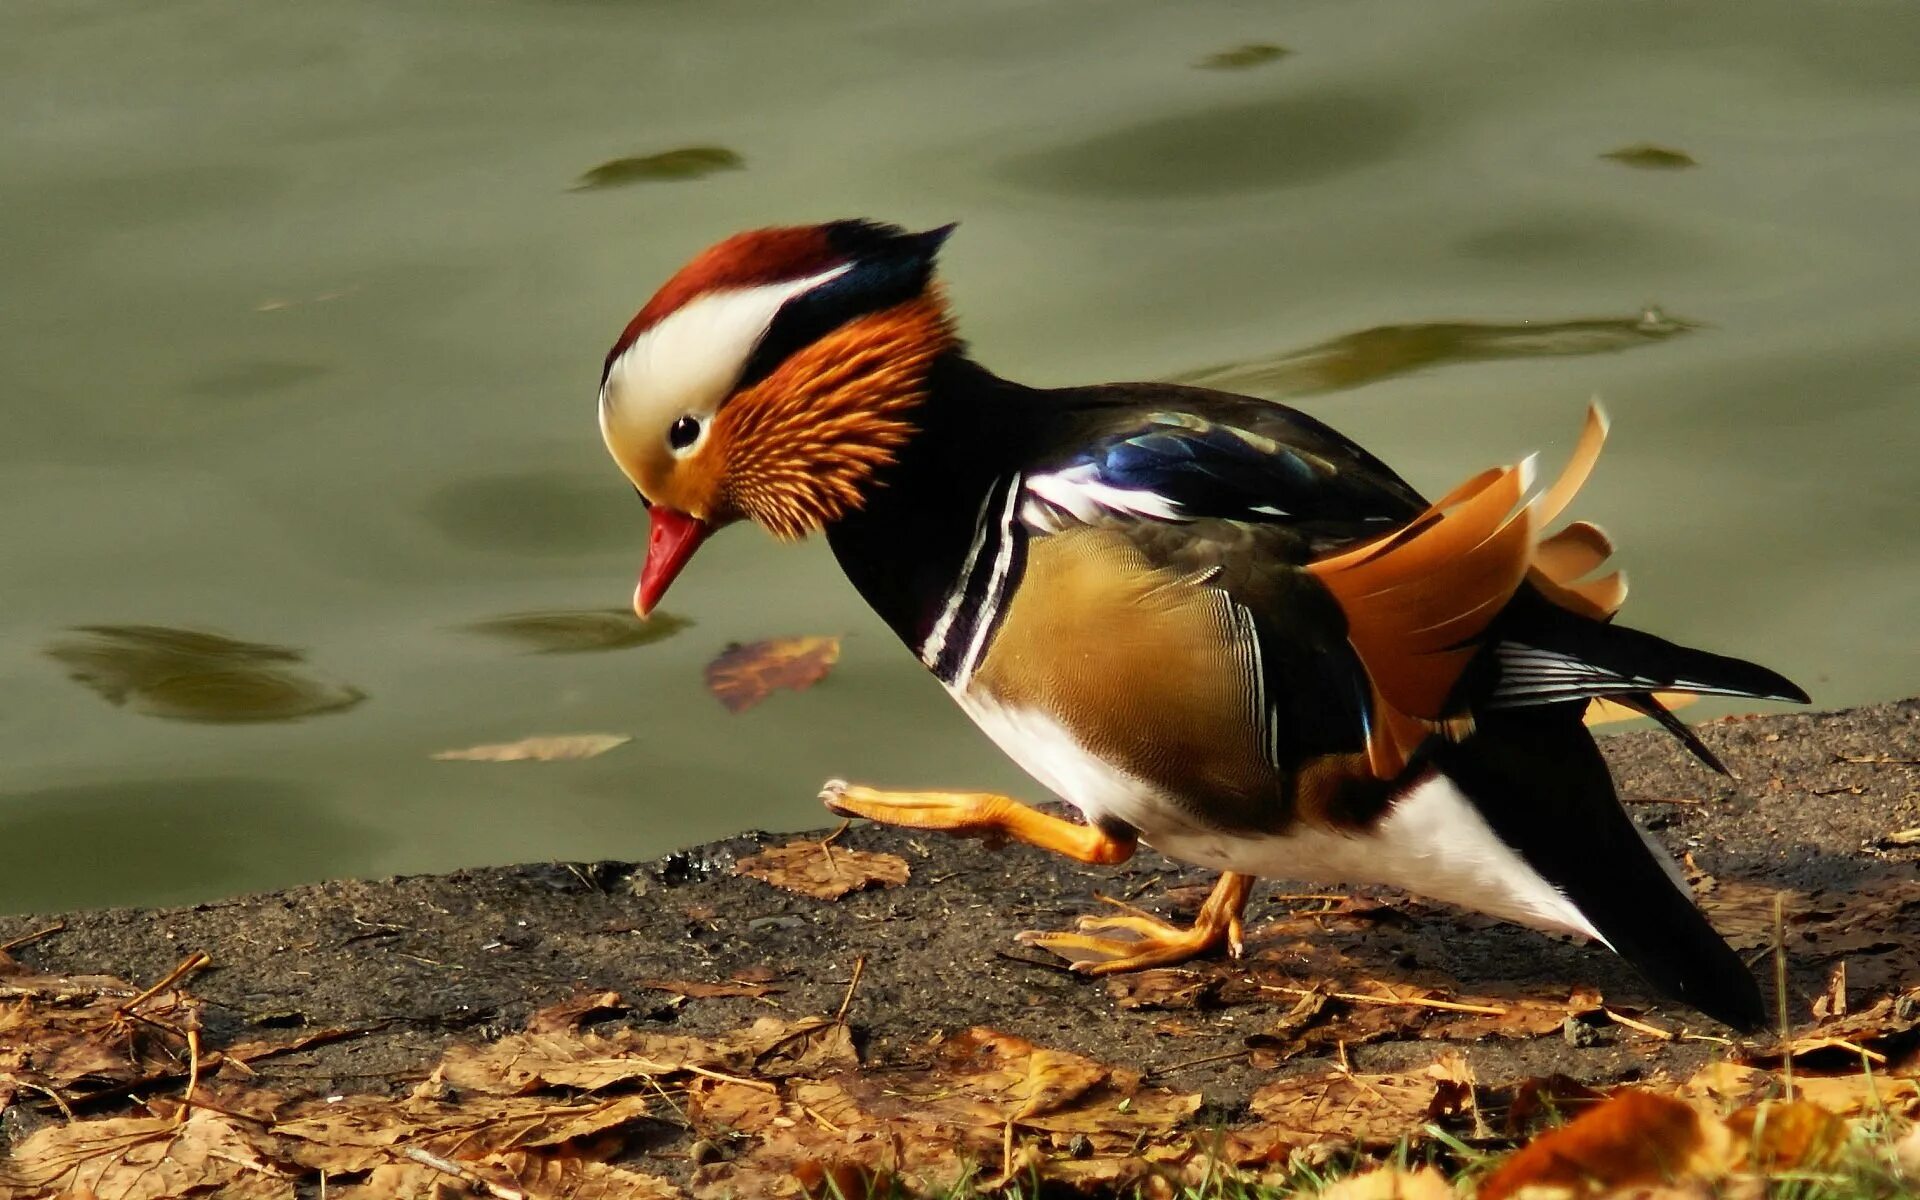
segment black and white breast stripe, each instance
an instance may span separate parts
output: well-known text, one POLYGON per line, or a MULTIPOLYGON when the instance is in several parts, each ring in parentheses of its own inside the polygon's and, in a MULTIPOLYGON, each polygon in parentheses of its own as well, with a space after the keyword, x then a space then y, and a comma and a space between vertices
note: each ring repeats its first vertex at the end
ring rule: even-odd
POLYGON ((1023 490, 1021 474, 1016 473, 996 482, 984 499, 970 546, 935 623, 919 649, 921 659, 941 681, 956 691, 964 691, 1004 615, 1005 603, 1024 572, 1027 534, 1018 517, 1023 490))

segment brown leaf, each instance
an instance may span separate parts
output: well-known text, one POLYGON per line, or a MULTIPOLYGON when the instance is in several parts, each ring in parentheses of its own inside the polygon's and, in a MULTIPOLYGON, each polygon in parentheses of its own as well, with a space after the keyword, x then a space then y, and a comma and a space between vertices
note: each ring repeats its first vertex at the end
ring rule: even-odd
POLYGON ((1454 1191, 1443 1175, 1429 1167, 1410 1172, 1394 1167, 1383 1167, 1339 1181, 1318 1194, 1318 1200, 1454 1200, 1454 1191))
POLYGON ((470 761, 491 762, 575 760, 596 757, 631 740, 629 735, 597 734, 535 736, 508 743, 483 744, 466 748, 436 752, 430 757, 440 761, 470 761))
POLYGON ((852 892, 877 885, 891 887, 906 883, 911 869, 905 859, 893 854, 835 847, 811 840, 801 840, 739 860, 735 871, 784 889, 822 900, 833 900, 852 892))
POLYGON ((1272 1132, 1304 1144, 1331 1141, 1350 1141, 1365 1147, 1390 1145, 1427 1124, 1461 1116, 1472 1109, 1472 1081, 1457 1054, 1451 1053, 1422 1072, 1363 1075, 1337 1069, 1283 1079, 1260 1088, 1250 1100, 1250 1112, 1266 1121, 1272 1132))
POLYGON ((118 979, 101 976, 56 976, 17 974, 0 979, 0 996, 15 996, 11 1002, 0 1001, 0 1098, 20 1083, 61 1093, 67 1098, 183 1074, 187 1061, 186 1028, 199 1025, 199 1001, 172 988, 143 999, 136 1012, 145 1020, 129 1018, 126 1007, 138 991, 118 979))
POLYGON ((1844 1121, 1819 1105, 1803 1101, 1777 1101, 1743 1108, 1729 1116, 1726 1121, 1751 1168, 1770 1174, 1800 1170, 1820 1170, 1833 1163, 1848 1135, 1844 1121))
POLYGON ((920 1119, 997 1129, 1010 1122, 1048 1132, 1089 1134, 1099 1141, 1117 1142, 1170 1131, 1174 1124, 1197 1109, 1200 1096, 1140 1086, 1138 1075, 1103 1066, 1080 1055, 1041 1047, 1012 1035, 975 1027, 943 1042, 936 1065, 930 1072, 909 1072, 890 1080, 873 1076, 841 1081, 869 1114, 912 1115, 920 1119))
POLYGON ((736 1081, 697 1078, 689 1082, 686 1097, 688 1117, 693 1126, 704 1134, 758 1133, 767 1130, 782 1114, 784 1106, 778 1093, 736 1081))
POLYGON ((783 988, 766 984, 736 981, 709 982, 685 980, 644 980, 638 985, 644 988, 671 993, 694 999, 742 997, 755 998, 782 992, 783 988))
POLYGON ((579 1102, 536 1096, 469 1096, 451 1103, 411 1096, 397 1103, 381 1096, 350 1096, 334 1104, 324 1100, 305 1102, 275 1126, 274 1133, 290 1140, 286 1157, 305 1167, 330 1171, 366 1171, 390 1162, 399 1147, 414 1146, 436 1154, 472 1157, 488 1153, 551 1147, 613 1131, 649 1115, 649 1097, 637 1094, 579 1102))
POLYGON ((707 687, 730 712, 738 714, 757 704, 775 689, 804 690, 819 682, 839 659, 840 641, 836 636, 801 636, 731 644, 705 668, 707 687))
POLYGON ((23 1197, 89 1190, 101 1200, 156 1200, 215 1191, 247 1200, 294 1200, 293 1177, 265 1158, 255 1144, 258 1128, 218 1113, 196 1109, 182 1122, 169 1117, 118 1117, 49 1126, 28 1137, 0 1166, 0 1193, 23 1197))
POLYGON ((618 993, 611 991, 583 992, 565 1001, 537 1010, 528 1020, 527 1031, 531 1033, 557 1033, 576 1029, 589 1017, 604 1014, 609 1015, 624 1011, 625 1006, 618 993))
POLYGON ((1107 980, 1108 991, 1121 1009, 1185 1010, 1201 1007, 1214 999, 1220 980, 1207 973, 1172 968, 1147 970, 1111 976, 1107 980))
POLYGON ((746 1028, 710 1038, 622 1029, 607 1035, 588 1032, 525 1032, 483 1045, 457 1044, 448 1048, 441 1069, 447 1085, 502 1095, 522 1095, 542 1088, 563 1087, 588 1091, 682 1074, 695 1067, 733 1074, 755 1073, 770 1079, 801 1072, 829 1073, 858 1065, 847 1028, 819 1016, 791 1022, 765 1016, 746 1028))
POLYGON ((1501 1014, 1463 1014, 1455 1016, 1440 1011, 1422 1032, 1423 1037, 1449 1040, 1522 1039, 1545 1036, 1559 1031, 1568 1018, 1597 1013, 1602 1009, 1602 994, 1590 987, 1578 987, 1564 1000, 1537 999, 1528 997, 1497 1000, 1476 997, 1472 1002, 1503 1009, 1501 1014))
POLYGON ((1561 1128, 1544 1134, 1506 1160, 1478 1189, 1479 1200, 1503 1200, 1528 1188, 1558 1188, 1580 1194, 1641 1185, 1653 1185, 1698 1174, 1722 1174, 1731 1161, 1731 1136, 1721 1123, 1702 1119, 1695 1109, 1681 1101, 1640 1090, 1625 1090, 1561 1128))

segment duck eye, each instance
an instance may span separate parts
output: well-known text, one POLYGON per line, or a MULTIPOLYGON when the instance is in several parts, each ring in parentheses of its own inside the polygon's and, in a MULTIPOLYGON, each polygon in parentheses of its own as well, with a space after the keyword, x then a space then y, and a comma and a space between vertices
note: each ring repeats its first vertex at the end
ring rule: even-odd
POLYGON ((668 432, 668 443, 673 450, 684 450, 698 438, 701 430, 700 420, 692 416, 682 416, 673 423, 668 432))

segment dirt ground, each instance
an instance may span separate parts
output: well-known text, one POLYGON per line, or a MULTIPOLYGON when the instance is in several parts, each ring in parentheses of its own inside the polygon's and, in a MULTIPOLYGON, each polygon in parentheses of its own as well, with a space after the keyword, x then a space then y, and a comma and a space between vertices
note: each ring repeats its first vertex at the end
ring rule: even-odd
MULTIPOLYGON (((1084 868, 1037 852, 856 826, 834 845, 895 852, 912 866, 908 884, 817 902, 733 873, 736 859, 790 838, 751 834, 641 863, 537 864, 370 882, 340 881, 191 907, 0 916, 0 944, 64 920, 65 928, 13 951, 23 964, 46 973, 110 973, 144 987, 196 950, 214 960, 190 985, 208 1004, 208 1034, 229 1039, 334 1027, 365 1028, 361 1035, 259 1063, 260 1084, 291 1095, 400 1091, 453 1039, 497 1036, 540 1007, 587 988, 621 991, 639 1024, 702 1033, 740 1026, 759 1014, 835 1014, 847 997, 856 960, 865 962, 847 1012, 869 1062, 910 1058, 935 1035, 982 1025, 1146 1071, 1154 1081, 1201 1092, 1220 1119, 1233 1118, 1254 1088, 1310 1059, 1272 1046, 1275 1023, 1293 1002, 1288 995, 1230 995, 1235 966, 1217 963, 1189 976, 1185 995, 1146 997, 1064 972, 1013 941, 1020 929, 1059 928, 1100 907, 1096 891, 1166 913, 1190 910, 1209 877, 1146 853, 1122 868, 1084 868), (744 973, 784 989, 763 997, 691 999, 644 987, 646 980, 716 981, 744 973)), ((1787 891, 1793 1019, 1804 1022, 1843 961, 1845 998, 1856 1009, 1920 981, 1920 839, 1888 836, 1920 825, 1920 699, 1845 712, 1715 721, 1700 732, 1741 777, 1723 780, 1692 763, 1664 736, 1633 732, 1603 739, 1624 795, 1648 828, 1701 871, 1707 906, 1738 945, 1766 958, 1774 890, 1787 891)), ((1249 914, 1249 959, 1308 984, 1323 977, 1332 946, 1344 976, 1468 998, 1564 1000, 1581 985, 1599 989, 1607 1007, 1670 1033, 1727 1034, 1697 1014, 1656 1000, 1624 965, 1604 951, 1376 892, 1370 905, 1297 897, 1303 889, 1263 880, 1249 914)), ((1691 1070, 1726 1043, 1680 1036, 1666 1040, 1602 1019, 1573 1035, 1455 1037, 1483 1083, 1561 1072, 1595 1084, 1691 1070)), ((1432 1057, 1432 1030, 1315 1051, 1348 1054, 1356 1071, 1387 1070, 1432 1057)), ((40 1120, 15 1107, 0 1132, 16 1137, 40 1120)))

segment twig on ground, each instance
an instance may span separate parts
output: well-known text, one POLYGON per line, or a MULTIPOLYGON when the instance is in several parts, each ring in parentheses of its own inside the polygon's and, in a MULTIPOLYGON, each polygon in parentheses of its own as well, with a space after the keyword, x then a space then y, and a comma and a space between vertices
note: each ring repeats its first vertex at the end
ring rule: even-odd
POLYGON ((407 1147, 402 1152, 405 1157, 427 1167, 460 1180, 470 1186, 481 1189, 500 1200, 528 1200, 525 1193, 494 1184, 467 1167, 417 1147, 407 1147))
POLYGON ((1160 1067, 1156 1067, 1144 1073, 1143 1078, 1153 1078, 1207 1064, 1235 1060, 1246 1056, 1250 1051, 1245 1048, 1210 1055, 1160 1067))
POLYGON ((177 966, 158 982, 120 1006, 119 1013, 129 1014, 144 1002, 178 982, 186 976, 199 970, 211 963, 211 957, 203 951, 197 951, 177 966))
POLYGON ((1321 995, 1350 1002, 1387 1006, 1408 1006, 1430 1008, 1439 1010, 1498 1016, 1505 1016, 1509 1010, 1500 1007, 1434 999, 1386 996, 1341 992, 1327 993, 1305 988, 1277 985, 1259 984, 1259 990, 1302 996, 1321 995))
POLYGON ((1602 1012, 1611 1020, 1625 1027, 1657 1038, 1664 1041, 1676 1041, 1676 1035, 1669 1031, 1624 1015, 1610 1008, 1603 1008, 1602 1012))
POLYGON ((846 993, 834 1019, 835 1024, 845 1024, 846 1017, 865 968, 866 955, 860 954, 856 958, 846 993))
POLYGON ((740 1085, 777 1095, 779 1090, 776 1085, 767 1082, 724 1073, 695 1065, 689 1064, 681 1068, 692 1074, 740 1085))
POLYGON ((21 935, 5 942, 0 942, 0 953, 6 953, 67 930, 67 922, 63 919, 43 928, 21 935))
POLYGON ((1780 1043, 1782 1050, 1782 1069, 1785 1097, 1790 1104, 1795 1098, 1791 1028, 1788 1010, 1788 977, 1784 937, 1784 892, 1775 892, 1773 909, 1773 946, 1775 965, 1775 986, 1780 1043))

